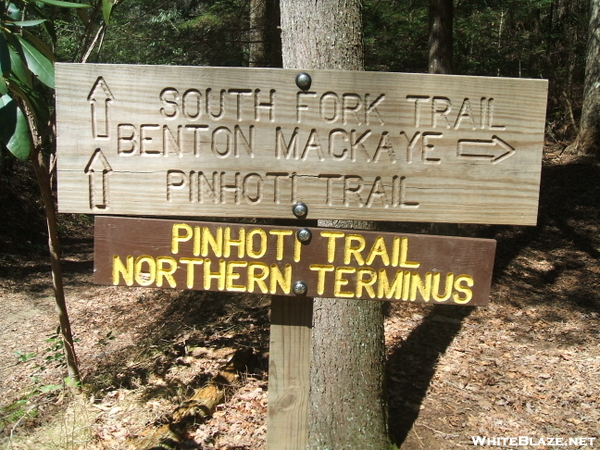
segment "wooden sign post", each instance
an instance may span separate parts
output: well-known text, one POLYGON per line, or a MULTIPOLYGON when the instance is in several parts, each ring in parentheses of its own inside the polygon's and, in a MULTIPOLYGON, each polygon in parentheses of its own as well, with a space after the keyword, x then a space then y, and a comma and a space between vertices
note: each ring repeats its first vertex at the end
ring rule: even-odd
POLYGON ((309 71, 310 87, 298 88, 295 70, 77 64, 56 64, 58 170, 58 195, 60 212, 125 215, 295 218, 291 207, 301 201, 309 208, 305 218, 534 225, 537 217, 547 81, 536 80, 346 71, 309 71))
MULTIPOLYGON (((342 219, 380 221, 536 225, 547 92, 547 80, 536 80, 367 72, 313 70, 300 74, 294 70, 86 64, 56 64, 58 171, 58 196, 60 212, 112 215, 302 219, 342 219)), ((99 217, 96 223, 96 281, 100 283, 273 294, 274 305, 293 304, 293 308, 274 307, 269 376, 268 449, 301 449, 305 447, 312 302, 299 300, 313 295, 478 306, 488 302, 495 241, 309 228, 298 222, 299 227, 277 227, 169 220, 99 217)))
POLYGON ((466 305, 484 305, 488 303, 496 241, 483 239, 317 228, 279 227, 274 226, 98 216, 95 225, 94 282, 103 284, 230 292, 241 292, 299 297, 327 297, 400 301, 422 303, 466 305))

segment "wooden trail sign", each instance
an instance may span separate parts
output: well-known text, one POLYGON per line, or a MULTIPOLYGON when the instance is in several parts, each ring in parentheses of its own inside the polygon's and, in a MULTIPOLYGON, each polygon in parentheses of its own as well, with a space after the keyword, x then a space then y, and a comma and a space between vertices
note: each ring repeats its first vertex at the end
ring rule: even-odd
POLYGON ((125 215, 253 217, 293 218, 292 205, 301 201, 308 206, 308 218, 535 225, 537 216, 547 85, 546 80, 537 80, 368 72, 308 70, 312 83, 305 91, 296 86, 296 70, 87 64, 56 64, 59 209, 63 212, 125 215))
POLYGON ((261 225, 97 216, 95 227, 95 283, 105 284, 252 293, 290 296, 329 297, 357 299, 396 300, 421 303, 468 305, 484 305, 488 303, 495 248, 495 240, 319 228, 281 227, 261 225))

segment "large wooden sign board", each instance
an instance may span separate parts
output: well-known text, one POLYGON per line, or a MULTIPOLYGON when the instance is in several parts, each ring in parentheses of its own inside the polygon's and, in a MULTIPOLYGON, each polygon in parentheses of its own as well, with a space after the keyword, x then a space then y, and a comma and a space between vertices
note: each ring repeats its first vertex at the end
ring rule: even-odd
POLYGON ((308 70, 312 83, 305 91, 296 86, 297 70, 77 64, 56 64, 59 209, 63 212, 124 215, 254 217, 293 218, 292 205, 303 201, 308 207, 308 218, 535 225, 537 216, 547 85, 546 80, 536 80, 346 71, 308 70))
POLYGON ((496 242, 494 240, 319 228, 282 227, 259 225, 97 216, 95 226, 95 283, 105 284, 252 293, 289 296, 330 297, 357 299, 396 300, 423 303, 469 305, 484 305, 488 303, 496 242), (296 288, 298 282, 302 283, 300 293, 296 288))

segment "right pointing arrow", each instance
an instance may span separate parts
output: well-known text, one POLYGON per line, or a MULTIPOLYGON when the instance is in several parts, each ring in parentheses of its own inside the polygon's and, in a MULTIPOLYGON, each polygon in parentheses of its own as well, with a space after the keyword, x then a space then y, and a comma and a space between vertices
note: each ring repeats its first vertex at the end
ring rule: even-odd
POLYGON ((458 141, 458 157, 471 160, 483 160, 488 161, 494 164, 501 162, 511 156, 515 153, 515 149, 497 136, 492 136, 491 140, 471 139, 462 139, 458 141))
POLYGON ((101 209, 105 210, 108 206, 108 175, 112 172, 112 168, 101 150, 97 147, 84 170, 89 176, 89 195, 90 209, 94 210, 101 209))

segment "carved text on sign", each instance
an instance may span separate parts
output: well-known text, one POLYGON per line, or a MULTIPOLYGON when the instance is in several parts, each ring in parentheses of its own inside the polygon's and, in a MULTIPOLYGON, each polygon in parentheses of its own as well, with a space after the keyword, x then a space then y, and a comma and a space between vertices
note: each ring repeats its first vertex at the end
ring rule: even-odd
POLYGON ((147 78, 132 81, 137 66, 58 65, 59 169, 59 203, 61 211, 121 214, 292 217, 291 206, 300 201, 309 206, 309 218, 364 218, 380 220, 437 221, 492 223, 531 223, 536 219, 546 84, 537 80, 495 80, 464 77, 437 77, 400 74, 313 71, 311 91, 301 91, 295 86, 295 71, 165 67, 144 67, 147 78), (530 104, 538 105, 534 115, 524 111, 530 104), (84 191, 75 186, 83 182, 90 186, 84 191))

